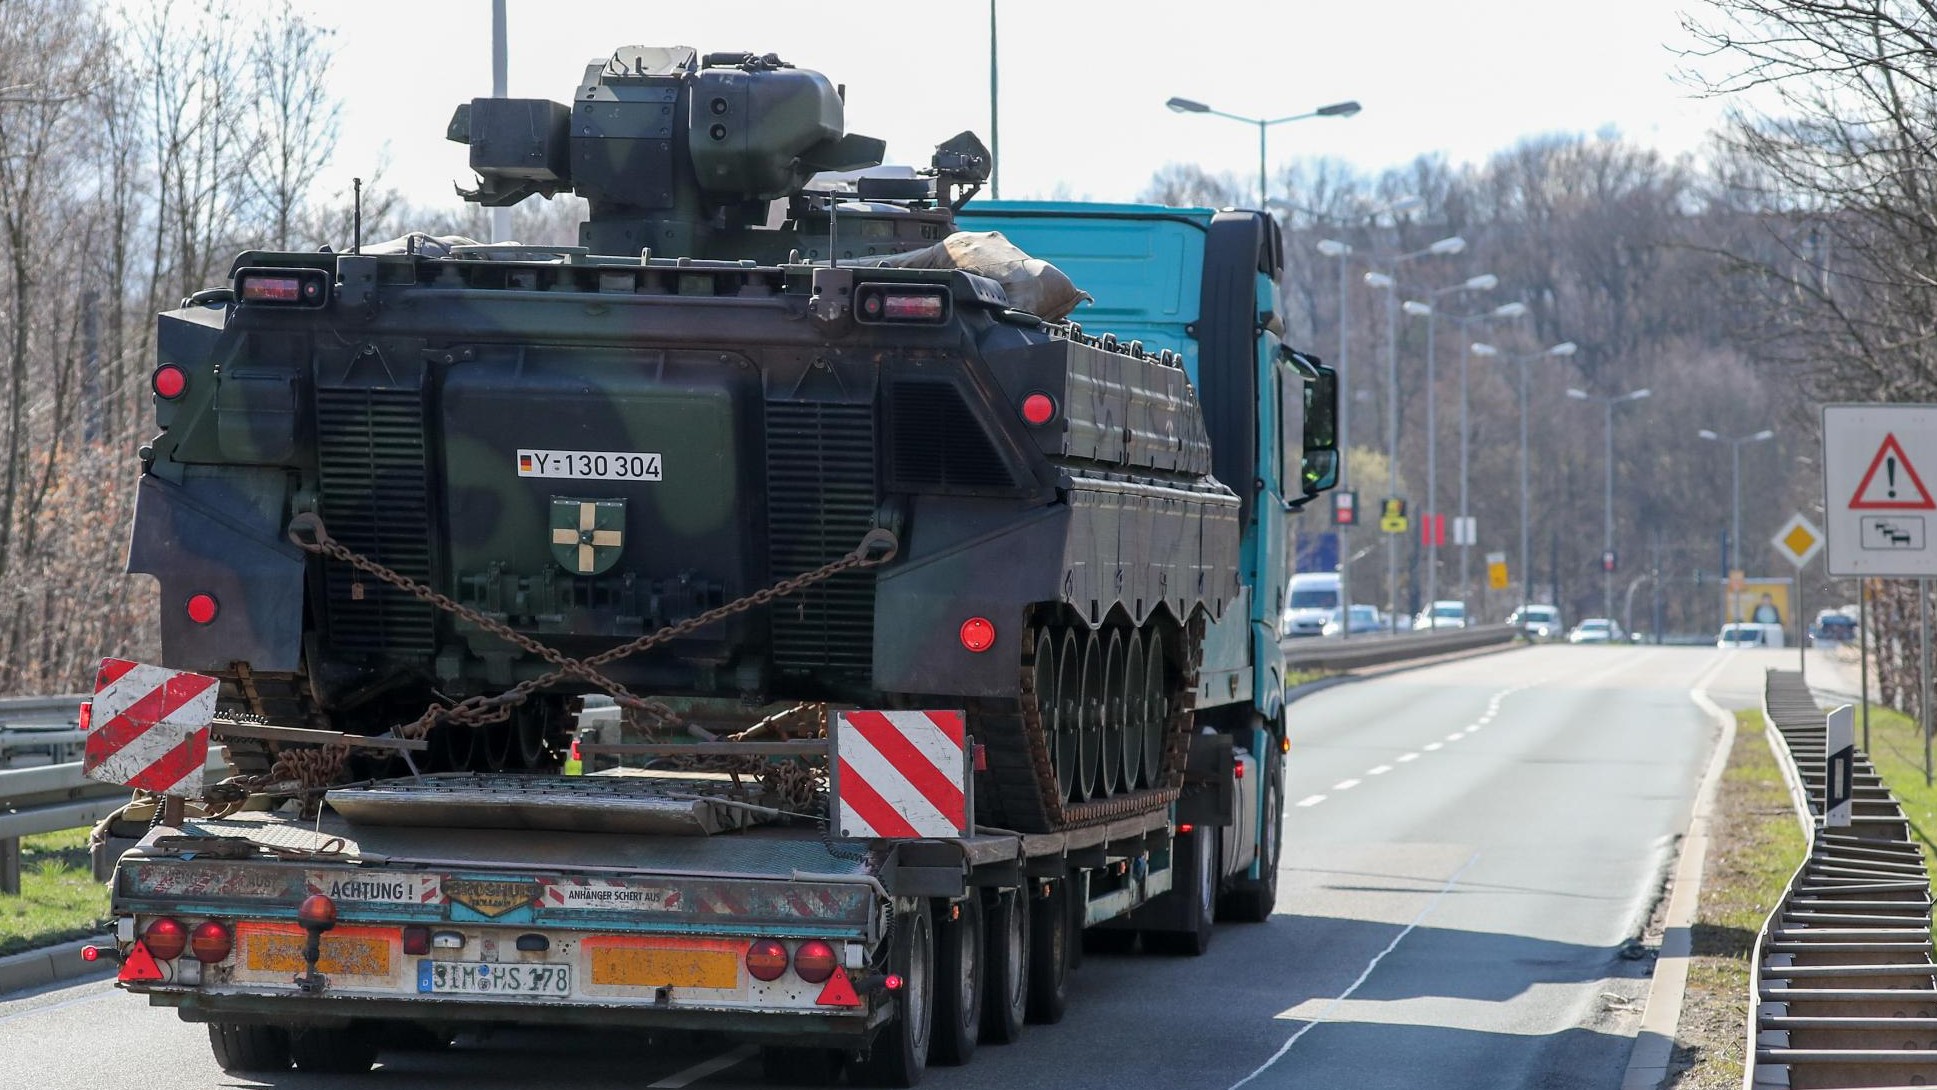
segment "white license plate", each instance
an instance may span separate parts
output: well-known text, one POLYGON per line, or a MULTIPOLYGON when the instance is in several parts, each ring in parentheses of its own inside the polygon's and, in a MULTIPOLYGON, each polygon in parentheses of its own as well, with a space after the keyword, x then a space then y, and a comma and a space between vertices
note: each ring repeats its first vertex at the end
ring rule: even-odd
POLYGON ((658 481, 662 479, 662 462, 660 453, 612 451, 588 451, 519 449, 516 454, 519 477, 632 481, 658 481))
POLYGON ((417 992, 431 994, 494 994, 546 996, 567 996, 571 990, 571 967, 567 965, 522 963, 456 962, 419 960, 417 992))

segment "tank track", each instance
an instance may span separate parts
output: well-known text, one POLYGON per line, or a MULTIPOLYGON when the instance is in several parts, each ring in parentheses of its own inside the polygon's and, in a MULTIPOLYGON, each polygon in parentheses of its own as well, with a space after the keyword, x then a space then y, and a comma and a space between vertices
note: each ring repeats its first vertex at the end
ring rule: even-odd
POLYGON ((983 745, 987 769, 976 777, 977 824, 1027 833, 1046 833, 1103 822, 1168 806, 1179 796, 1194 716, 1203 625, 1201 615, 1182 630, 1162 624, 1106 625, 1094 631, 1082 625, 1032 624, 1023 641, 1018 699, 972 701, 968 709, 970 733, 983 745), (1156 766, 1126 773, 1123 755, 1136 740, 1128 736, 1137 722, 1125 703, 1104 699, 1089 707, 1099 729, 1095 756, 1083 755, 1081 742, 1075 746, 1078 762, 1094 761, 1098 774, 1085 786, 1080 774, 1072 776, 1066 754, 1059 762, 1058 743, 1069 746, 1062 722, 1073 708, 1081 721, 1085 701, 1038 691, 1038 661, 1043 654, 1062 656, 1071 640, 1084 649, 1094 640, 1106 658, 1111 638, 1127 644, 1129 633, 1143 639, 1154 632, 1162 642, 1163 685, 1160 736, 1156 766), (1101 771, 1106 762, 1114 762, 1113 780, 1106 780, 1101 771), (1113 731, 1119 736, 1113 746, 1106 740, 1113 731))

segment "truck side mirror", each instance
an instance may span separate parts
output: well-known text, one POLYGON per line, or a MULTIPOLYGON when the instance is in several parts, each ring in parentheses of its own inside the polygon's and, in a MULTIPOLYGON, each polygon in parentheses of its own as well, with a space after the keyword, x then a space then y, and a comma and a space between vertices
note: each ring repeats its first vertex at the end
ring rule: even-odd
POLYGON ((1307 499, 1334 487, 1338 481, 1340 462, 1337 434, 1338 404, 1337 373, 1314 357, 1285 348, 1287 359, 1304 378, 1304 419, 1301 485, 1307 499))

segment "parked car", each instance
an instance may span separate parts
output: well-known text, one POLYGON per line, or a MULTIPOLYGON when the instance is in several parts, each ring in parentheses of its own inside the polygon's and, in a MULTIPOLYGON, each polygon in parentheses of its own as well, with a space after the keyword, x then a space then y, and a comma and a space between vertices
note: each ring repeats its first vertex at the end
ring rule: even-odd
POLYGON ((1414 617, 1412 627, 1415 631, 1438 629, 1456 629, 1466 627, 1466 608, 1464 602, 1456 600, 1436 600, 1426 609, 1422 610, 1414 617))
POLYGON ((1323 628, 1340 606, 1340 576, 1335 572, 1294 573, 1289 580, 1287 600, 1281 623, 1282 636, 1286 638, 1321 635, 1323 628))
POLYGON ((1553 605, 1527 604, 1514 611, 1508 618, 1508 623, 1516 627, 1528 638, 1534 640, 1560 639, 1564 634, 1565 629, 1559 609, 1553 605))
POLYGON ((1856 621, 1854 617, 1838 612, 1826 611, 1818 615, 1811 630, 1810 635, 1813 641, 1836 643, 1853 641, 1857 638, 1856 621))
POLYGON ((1626 641, 1626 636, 1618 622, 1608 618, 1589 618, 1581 621, 1567 636, 1569 644, 1602 644, 1626 641))
POLYGON ((1784 646, 1785 634, 1783 627, 1776 624, 1744 622, 1726 624, 1721 629, 1716 642, 1717 648, 1780 648, 1784 646))
POLYGON ((1333 610, 1332 618, 1323 625, 1322 636, 1336 637, 1342 634, 1354 635, 1384 632, 1388 626, 1387 618, 1376 606, 1355 604, 1344 611, 1347 620, 1342 621, 1338 610, 1333 610))

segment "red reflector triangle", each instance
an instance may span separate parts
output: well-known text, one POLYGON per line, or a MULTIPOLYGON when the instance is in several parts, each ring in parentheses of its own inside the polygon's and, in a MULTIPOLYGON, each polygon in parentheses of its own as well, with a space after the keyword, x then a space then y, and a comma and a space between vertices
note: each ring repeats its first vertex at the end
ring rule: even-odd
POLYGON ((858 1007, 863 1005, 843 968, 837 967, 816 1000, 817 1005, 847 1007, 858 1007))
POLYGON ((121 982, 139 982, 158 981, 163 979, 163 974, 143 941, 137 940, 124 960, 119 971, 117 979, 121 982))

